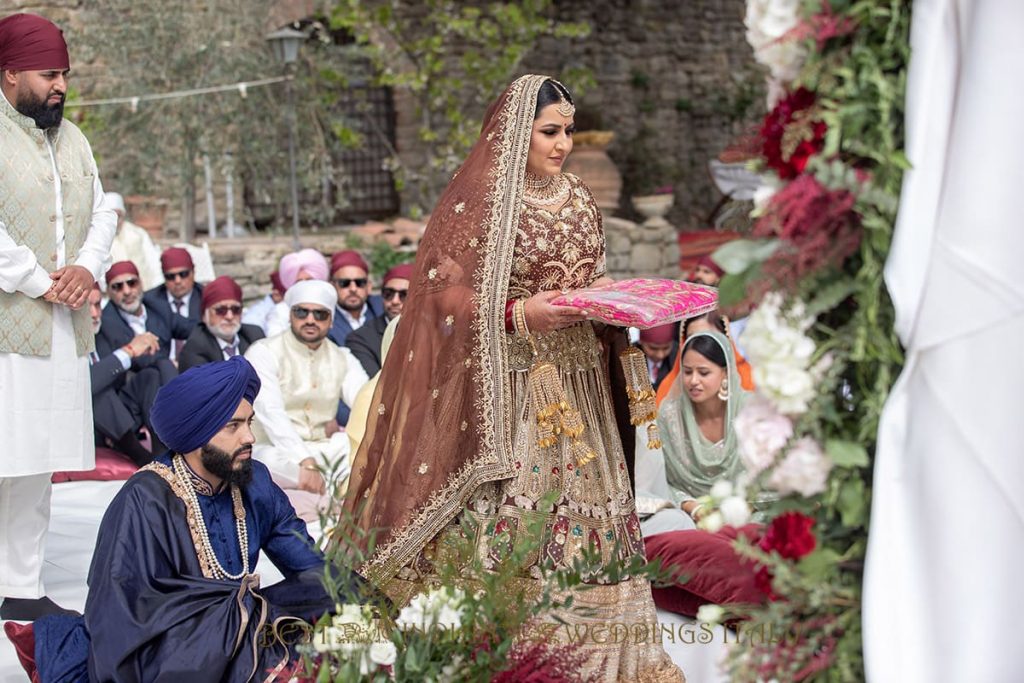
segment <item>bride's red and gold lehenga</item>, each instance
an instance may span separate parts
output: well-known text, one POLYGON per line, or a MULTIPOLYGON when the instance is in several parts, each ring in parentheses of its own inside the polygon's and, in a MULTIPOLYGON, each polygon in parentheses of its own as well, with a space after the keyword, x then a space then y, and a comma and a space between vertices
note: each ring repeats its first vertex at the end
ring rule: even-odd
MULTIPOLYGON (((527 158, 538 91, 546 76, 525 76, 515 81, 488 110, 480 138, 438 202, 420 245, 410 293, 375 394, 363 444, 355 459, 344 506, 362 528, 379 530, 376 548, 360 570, 401 605, 431 582, 434 543, 445 531, 464 522, 476 532, 473 541, 485 565, 530 523, 540 519, 544 530, 539 550, 523 570, 523 581, 541 582, 541 568, 566 568, 588 548, 599 550, 603 561, 624 561, 643 553, 643 543, 613 408, 607 361, 593 324, 587 322, 529 339, 506 331, 505 302, 545 291, 585 287, 604 274, 605 243, 600 213, 588 188, 569 173, 555 179, 569 193, 561 205, 541 209, 524 200, 527 158), (584 432, 575 440, 563 436, 545 447, 538 443, 537 401, 531 395, 530 368, 545 361, 557 367, 566 403, 580 415, 584 432), (553 508, 537 505, 552 490, 558 495, 553 508)), ((590 672, 610 681, 683 681, 683 677, 656 640, 656 616, 648 581, 636 578, 596 585, 574 595, 575 609, 557 614, 580 634, 592 628, 647 626, 645 638, 583 638, 590 672)))

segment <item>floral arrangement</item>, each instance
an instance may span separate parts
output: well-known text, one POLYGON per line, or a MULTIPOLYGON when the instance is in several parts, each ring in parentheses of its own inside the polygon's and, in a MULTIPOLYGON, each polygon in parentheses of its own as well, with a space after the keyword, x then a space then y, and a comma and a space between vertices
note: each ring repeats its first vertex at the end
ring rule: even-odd
MULTIPOLYGON (((656 581, 666 581, 670 575, 657 564, 647 564, 641 556, 623 560, 603 560, 599 549, 587 550, 567 568, 541 570, 547 575, 539 594, 522 579, 545 542, 545 528, 542 518, 521 527, 513 539, 507 534, 496 534, 494 542, 501 552, 482 558, 475 547, 472 523, 465 521, 437 542, 433 561, 436 580, 395 613, 372 595, 352 595, 346 585, 335 584, 330 571, 325 576, 325 586, 338 602, 334 614, 322 617, 295 648, 303 657, 278 679, 298 683, 320 683, 324 681, 485 682, 589 683, 599 675, 583 673, 587 657, 578 643, 561 643, 552 637, 558 625, 550 620, 551 611, 571 610, 577 591, 588 589, 587 581, 599 578, 617 582, 630 575, 656 581)), ((335 519, 330 511, 322 513, 322 522, 332 528, 333 541, 326 551, 329 564, 357 565, 375 543, 347 518, 335 519)), ((540 505, 553 504, 553 494, 543 498, 540 505)))
MULTIPOLYGON (((759 170, 766 183, 755 195, 754 227, 750 238, 725 245, 714 256, 727 272, 719 288, 722 305, 746 304, 754 307, 742 339, 758 390, 736 418, 735 428, 745 471, 742 480, 709 495, 703 527, 747 521, 741 502, 768 521, 758 542, 737 540, 738 552, 757 563, 757 584, 767 598, 764 605, 745 611, 746 618, 787 636, 776 642, 732 648, 730 670, 735 681, 860 681, 864 680, 860 626, 860 594, 870 492, 870 469, 880 413, 903 357, 893 329, 893 310, 882 282, 906 160, 902 150, 902 107, 909 48, 909 3, 859 0, 747 0, 746 31, 756 60, 767 68, 769 110, 759 131, 759 170)), ((703 617, 722 615, 710 606, 703 617)))

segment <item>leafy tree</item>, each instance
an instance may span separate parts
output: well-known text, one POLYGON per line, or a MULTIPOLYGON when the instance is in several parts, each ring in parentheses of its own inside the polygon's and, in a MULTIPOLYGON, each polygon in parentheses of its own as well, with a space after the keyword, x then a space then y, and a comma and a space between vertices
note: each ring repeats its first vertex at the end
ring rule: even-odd
MULTIPOLYGON (((522 61, 539 39, 548 35, 564 39, 587 36, 591 28, 585 23, 557 22, 551 18, 552 0, 524 0, 520 2, 463 3, 452 0, 427 0, 415 4, 398 0, 337 0, 332 15, 332 26, 348 31, 376 66, 376 83, 405 90, 413 98, 418 119, 418 137, 427 150, 422 160, 393 154, 392 168, 401 187, 408 188, 412 214, 429 207, 475 141, 484 107, 515 77, 522 61)), ((569 70, 560 76, 578 91, 592 81, 587 71, 569 70)))

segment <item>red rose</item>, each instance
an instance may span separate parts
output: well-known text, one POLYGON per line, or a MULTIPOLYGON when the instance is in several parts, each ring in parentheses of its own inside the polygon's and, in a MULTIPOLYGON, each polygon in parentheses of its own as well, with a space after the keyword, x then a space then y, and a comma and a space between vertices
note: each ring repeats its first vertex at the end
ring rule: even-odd
POLYGON ((804 88, 800 88, 779 102, 773 110, 766 116, 760 132, 762 140, 762 152, 769 167, 775 170, 782 179, 791 179, 803 172, 810 157, 822 150, 827 127, 822 121, 813 120, 814 94, 804 88))
POLYGON ((813 533, 814 520, 799 512, 787 511, 772 520, 766 533, 759 543, 759 547, 766 552, 776 551, 783 558, 795 560, 800 559, 814 550, 816 546, 816 539, 813 533))

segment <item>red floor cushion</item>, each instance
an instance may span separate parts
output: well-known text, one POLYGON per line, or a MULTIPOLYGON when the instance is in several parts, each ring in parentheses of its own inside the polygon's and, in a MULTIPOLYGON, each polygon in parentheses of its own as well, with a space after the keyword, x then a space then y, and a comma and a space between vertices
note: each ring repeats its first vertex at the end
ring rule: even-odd
POLYGON ((766 597, 755 585, 755 568, 753 563, 740 557, 733 548, 733 542, 741 534, 755 544, 761 535, 761 525, 750 524, 739 529, 728 527, 714 533, 697 530, 675 531, 655 535, 645 539, 648 560, 662 559, 662 566, 678 578, 678 584, 661 587, 652 589, 655 604, 660 608, 695 618, 700 606, 706 604, 729 605, 762 603, 766 597))
POLYGON ((138 469, 134 463, 125 455, 111 449, 103 447, 96 447, 96 463, 94 469, 85 471, 77 471, 55 472, 52 476, 53 483, 59 483, 71 481, 101 481, 126 480, 132 476, 138 469))

